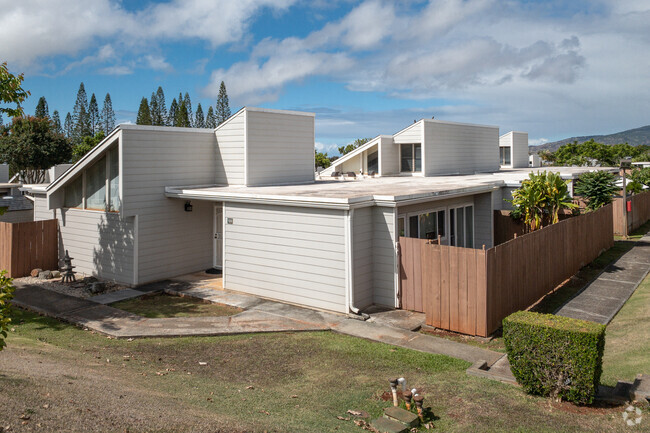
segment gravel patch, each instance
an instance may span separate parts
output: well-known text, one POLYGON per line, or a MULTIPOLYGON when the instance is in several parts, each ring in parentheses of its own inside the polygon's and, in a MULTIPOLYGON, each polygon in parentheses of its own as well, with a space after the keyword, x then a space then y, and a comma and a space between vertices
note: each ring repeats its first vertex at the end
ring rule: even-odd
POLYGON ((76 274, 77 282, 67 283, 63 283, 60 278, 45 280, 29 276, 20 278, 15 278, 14 282, 20 284, 36 285, 45 289, 80 298, 90 298, 95 296, 118 291, 128 288, 127 286, 108 281, 101 281, 103 284, 103 289, 95 293, 90 292, 92 284, 100 280, 93 277, 85 277, 80 274, 76 274))

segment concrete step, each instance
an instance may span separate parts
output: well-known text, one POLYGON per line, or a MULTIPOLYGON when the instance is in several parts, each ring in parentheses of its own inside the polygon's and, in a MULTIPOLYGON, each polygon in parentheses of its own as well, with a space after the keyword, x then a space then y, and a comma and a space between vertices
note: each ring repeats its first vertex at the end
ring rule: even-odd
POLYGON ((409 429, 407 426, 397 421, 388 418, 382 417, 371 421, 370 425, 375 429, 381 433, 407 433, 409 429))
POLYGON ((397 407, 392 406, 384 409, 384 417, 401 423, 409 427, 415 427, 419 426, 420 422, 418 415, 404 409, 397 407))

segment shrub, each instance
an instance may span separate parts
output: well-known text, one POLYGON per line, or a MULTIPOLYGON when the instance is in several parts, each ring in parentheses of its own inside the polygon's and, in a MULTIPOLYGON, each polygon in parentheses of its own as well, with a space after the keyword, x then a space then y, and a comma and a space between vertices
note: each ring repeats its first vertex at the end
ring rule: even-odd
POLYGON ((503 320, 503 333, 506 349, 513 374, 517 380, 528 393, 562 399, 582 404, 587 404, 592 402, 600 380, 605 339, 605 326, 597 323, 546 314, 521 311, 512 314, 503 320))
POLYGON ((7 331, 11 320, 9 316, 10 310, 10 300, 12 300, 14 288, 12 284, 12 279, 5 276, 6 271, 2 270, 0 273, 0 351, 6 346, 5 339, 7 336, 7 331))
POLYGON ((617 177, 613 174, 605 171, 586 172, 580 176, 574 190, 575 194, 583 197, 587 202, 587 208, 590 210, 595 210, 612 202, 613 195, 620 190, 616 184, 617 177))

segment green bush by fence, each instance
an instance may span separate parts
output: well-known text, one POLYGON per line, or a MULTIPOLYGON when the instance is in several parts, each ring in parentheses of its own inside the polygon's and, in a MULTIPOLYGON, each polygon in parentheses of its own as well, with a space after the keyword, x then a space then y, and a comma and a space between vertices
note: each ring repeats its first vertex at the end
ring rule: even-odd
POLYGON ((596 323, 547 314, 520 311, 512 314, 503 320, 503 334, 506 348, 513 375, 526 391, 532 394, 547 396, 583 404, 591 403, 597 390, 602 370, 602 359, 605 341, 605 326, 596 323))
POLYGON ((6 346, 5 339, 7 336, 7 332, 11 320, 9 316, 10 312, 10 302, 13 296, 14 288, 12 284, 12 279, 5 276, 6 271, 0 269, 0 351, 6 346))

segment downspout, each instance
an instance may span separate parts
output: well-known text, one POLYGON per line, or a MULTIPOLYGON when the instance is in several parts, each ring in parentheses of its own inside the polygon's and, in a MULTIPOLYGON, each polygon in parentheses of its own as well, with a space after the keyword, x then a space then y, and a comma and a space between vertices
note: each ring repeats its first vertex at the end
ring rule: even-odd
POLYGON ((347 247, 348 251, 347 257, 348 263, 348 276, 347 280, 348 284, 348 310, 357 315, 360 314, 359 308, 354 307, 354 270, 353 263, 354 265, 353 254, 353 231, 352 229, 354 213, 354 209, 353 208, 347 211, 346 232, 348 243, 347 247))

